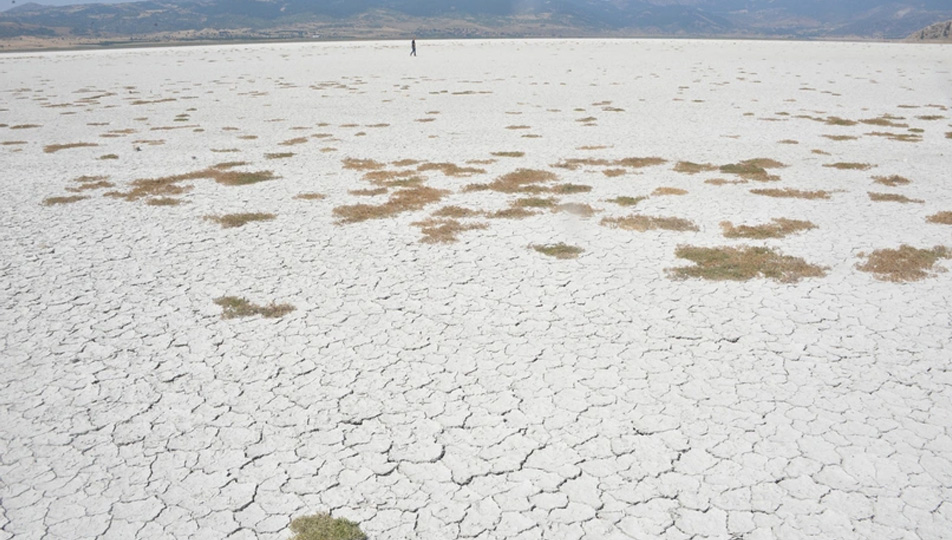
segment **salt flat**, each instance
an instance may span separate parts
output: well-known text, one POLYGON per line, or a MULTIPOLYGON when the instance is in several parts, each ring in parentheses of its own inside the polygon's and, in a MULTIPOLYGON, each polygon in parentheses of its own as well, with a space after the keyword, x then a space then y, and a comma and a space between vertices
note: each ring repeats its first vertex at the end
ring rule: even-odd
POLYGON ((952 208, 952 46, 851 43, 570 40, 422 42, 414 59, 406 42, 320 43, 0 55, 0 498, 0 538, 286 538, 289 518, 324 511, 356 521, 372 539, 530 538, 949 538, 952 530, 952 276, 947 258, 914 281, 896 281, 860 269, 876 249, 952 247, 952 226, 940 221, 952 208), (762 246, 816 268, 816 276, 719 280, 678 276, 678 247, 762 246), (294 306, 284 317, 224 318, 215 300, 228 296, 294 306), (727 238, 721 224, 760 226, 779 218, 810 224, 782 238, 727 238), (236 213, 274 214, 232 229, 205 218, 236 213), (584 250, 575 258, 555 259, 532 248, 561 243, 584 250), (802 199, 759 195, 761 189, 799 190, 802 199))

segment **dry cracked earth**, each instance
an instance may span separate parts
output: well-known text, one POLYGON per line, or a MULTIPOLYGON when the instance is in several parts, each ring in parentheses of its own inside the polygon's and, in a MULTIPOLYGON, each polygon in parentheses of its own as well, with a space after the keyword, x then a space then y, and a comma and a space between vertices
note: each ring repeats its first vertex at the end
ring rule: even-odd
POLYGON ((320 511, 352 520, 372 539, 802 539, 940 539, 952 537, 952 332, 949 251, 952 247, 950 48, 889 44, 589 40, 421 42, 417 59, 404 43, 262 45, 1 55, 0 67, 0 539, 285 539, 291 518, 320 511), (713 273, 688 274, 687 248, 744 256, 713 273))

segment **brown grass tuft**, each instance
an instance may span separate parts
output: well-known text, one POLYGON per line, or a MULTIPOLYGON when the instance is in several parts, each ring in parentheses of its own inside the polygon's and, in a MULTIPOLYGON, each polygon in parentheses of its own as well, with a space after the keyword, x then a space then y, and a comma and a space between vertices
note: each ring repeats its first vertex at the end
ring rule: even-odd
POLYGON ((182 202, 181 199, 172 198, 168 197, 161 197, 159 198, 151 198, 146 201, 146 204, 152 206, 174 206, 178 205, 182 202))
POLYGON ((526 125, 511 125, 506 127, 506 129, 511 130, 521 130, 530 129, 530 126, 526 125))
POLYGON ((627 173, 627 169, 621 168, 610 168, 602 170, 602 173, 607 177, 612 178, 621 176, 627 173))
POLYGON ((874 182, 880 184, 892 187, 908 184, 912 182, 908 179, 899 175, 893 175, 889 176, 874 176, 873 178, 874 182))
POLYGON ((487 214, 487 217, 495 219, 521 219, 539 214, 537 213, 522 207, 511 207, 487 214))
POLYGON ((432 213, 432 216, 446 218, 463 218, 476 216, 481 214, 481 212, 458 206, 445 206, 432 213))
POLYGON ((636 197, 624 196, 620 196, 613 199, 606 200, 609 202, 628 207, 636 205, 642 201, 648 198, 643 196, 636 197))
POLYGON ((73 196, 67 196, 51 197, 44 199, 43 204, 47 206, 65 204, 73 203, 82 200, 89 198, 86 196, 82 196, 77 195, 73 196))
POLYGON ((903 195, 887 193, 872 192, 868 192, 868 195, 871 200, 877 202, 888 202, 911 203, 924 203, 924 201, 920 199, 912 199, 903 195))
POLYGON ((566 183, 567 184, 558 184, 552 188, 552 192, 560 194, 569 194, 586 193, 592 191, 592 186, 586 185, 566 183))
POLYGON ((715 185, 719 186, 724 185, 741 184, 745 184, 749 181, 742 179, 729 180, 721 178, 714 178, 712 179, 708 179, 703 182, 706 184, 715 185))
POLYGON ((236 186, 247 185, 270 180, 277 178, 271 170, 246 172, 236 171, 219 171, 212 168, 210 175, 217 183, 229 186, 236 186))
POLYGON ((100 145, 93 143, 79 142, 80 143, 53 144, 44 146, 44 153, 54 153, 62 150, 75 148, 88 147, 96 147, 100 145))
MULTIPOLYGON (((557 180, 557 176, 553 173, 549 171, 530 169, 517 169, 498 178, 491 183, 487 185, 487 188, 494 191, 505 193, 535 193, 547 191, 547 187, 537 185, 557 180)), ((474 190, 467 186, 466 190, 474 190)))
POLYGON ((695 224, 688 220, 682 218, 672 217, 655 217, 633 214, 625 217, 613 218, 603 218, 600 223, 604 226, 642 232, 650 230, 691 231, 698 231, 699 229, 695 224))
POLYGON ((859 138, 855 136, 845 135, 821 135, 824 137, 831 140, 836 141, 841 141, 856 140, 859 138))
POLYGON ((695 266, 672 268, 667 270, 670 276, 677 279, 696 278, 711 280, 724 280, 743 281, 760 277, 790 283, 809 277, 822 277, 827 272, 825 268, 809 264, 800 258, 782 255, 770 249, 761 247, 722 247, 712 248, 689 246, 678 246, 675 256, 695 262, 695 266))
POLYGON ((498 157, 502 157, 517 158, 524 157, 525 152, 519 151, 500 151, 498 152, 491 152, 491 155, 498 157))
POLYGON ((674 171, 676 172, 693 175, 703 172, 713 171, 718 169, 717 166, 707 163, 701 164, 685 161, 679 161, 674 167, 674 171))
POLYGON ((295 145, 304 144, 308 142, 308 138, 304 137, 298 137, 294 138, 280 142, 279 145, 286 146, 290 146, 295 145))
POLYGON ((577 258, 584 250, 580 247, 568 245, 561 242, 557 244, 537 245, 530 245, 529 247, 534 250, 545 255, 560 259, 568 259, 577 258))
POLYGON ((115 160, 119 158, 119 156, 115 154, 105 154, 107 155, 103 155, 98 158, 100 160, 115 160))
POLYGON ((484 229, 489 226, 484 223, 471 223, 463 224, 454 219, 438 219, 430 218, 422 221, 413 223, 414 226, 420 227, 423 237, 420 242, 427 243, 450 243, 458 241, 458 235, 463 232, 471 230, 484 229))
POLYGON ((483 174, 487 172, 483 169, 470 167, 459 167, 458 165, 451 163, 423 163, 417 167, 417 171, 422 172, 433 170, 437 170, 443 173, 444 175, 454 177, 468 177, 477 174, 483 174))
POLYGON ((306 200, 322 200, 326 198, 325 194, 310 192, 312 193, 302 193, 294 196, 293 199, 306 200))
POLYGON ((653 196, 659 196, 674 195, 678 196, 687 194, 689 192, 683 189, 670 187, 657 187, 652 193, 653 196))
POLYGON ((384 164, 371 159, 365 159, 346 158, 342 160, 344 169, 359 170, 378 170, 386 168, 384 164))
POLYGON ((429 204, 437 202, 448 192, 425 186, 416 186, 398 190, 391 195, 387 202, 379 205, 361 204, 341 206, 334 208, 333 214, 338 217, 340 223, 354 223, 374 219, 382 219, 392 217, 400 213, 419 210, 429 204))
POLYGON ((813 199, 830 199, 830 192, 820 190, 816 191, 806 191, 788 188, 783 189, 753 189, 749 191, 755 194, 778 198, 790 198, 813 199))
POLYGON ((873 273, 875 278, 882 281, 901 282, 907 282, 921 280, 933 276, 938 272, 946 270, 934 266, 941 259, 949 259, 952 255, 949 249, 942 246, 936 246, 930 250, 916 248, 903 244, 897 249, 883 249, 874 251, 869 255, 865 263, 856 265, 858 269, 865 272, 873 273))
POLYGON ((829 168, 833 168, 843 170, 868 170, 874 166, 867 163, 843 162, 836 162, 838 163, 826 164, 822 166, 829 168))
POLYGON ((927 222, 932 223, 941 224, 952 225, 952 211, 943 211, 927 217, 927 222))
POLYGON ((228 162, 224 162, 216 164, 211 167, 213 169, 222 170, 226 170, 242 166, 248 165, 248 163, 243 161, 230 161, 228 162))
POLYGON ((275 219, 276 215, 268 213, 237 213, 233 214, 228 214, 220 216, 206 216, 206 219, 213 221, 219 224, 224 228, 233 228, 240 227, 250 222, 261 221, 267 221, 275 219))
POLYGON ((256 305, 244 298, 228 296, 224 296, 215 299, 213 302, 223 308, 222 318, 227 319, 260 315, 266 318, 279 318, 289 313, 296 308, 288 304, 278 304, 272 303, 265 306, 256 305))
POLYGON ((20 124, 18 125, 13 125, 8 128, 12 130, 33 129, 41 127, 43 127, 41 125, 33 124, 20 124))
POLYGON ((660 165, 667 163, 667 160, 659 157, 631 157, 627 158, 624 158, 614 161, 614 165, 629 168, 641 168, 660 165))
POLYGON ((771 223, 753 226, 742 225, 735 227, 731 222, 727 221, 721 223, 724 236, 728 238, 752 238, 756 239, 781 238, 798 232, 817 228, 814 224, 808 221, 793 220, 782 218, 774 218, 771 223))
POLYGON ((396 161, 390 163, 394 166, 399 167, 407 167, 416 165, 420 163, 418 160, 410 159, 405 159, 396 161))
POLYGON ((764 182, 780 180, 778 176, 769 174, 767 169, 785 167, 785 165, 777 161, 766 158, 755 158, 731 164, 723 165, 718 168, 721 173, 728 174, 732 174, 740 177, 746 179, 764 182))
POLYGON ((367 189, 363 189, 349 190, 348 193, 355 196, 373 196, 382 195, 388 193, 389 188, 385 187, 378 187, 380 188, 367 189))

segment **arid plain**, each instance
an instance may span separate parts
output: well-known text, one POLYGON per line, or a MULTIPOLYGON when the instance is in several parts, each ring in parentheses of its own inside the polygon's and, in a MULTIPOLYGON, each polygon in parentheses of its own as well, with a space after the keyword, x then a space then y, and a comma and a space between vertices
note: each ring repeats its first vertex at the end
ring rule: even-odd
POLYGON ((316 43, 5 54, 0 60, 0 539, 80 538, 285 539, 290 518, 320 511, 351 519, 372 539, 771 538, 942 539, 952 530, 952 188, 952 45, 663 40, 422 41, 413 59, 407 42, 316 43))

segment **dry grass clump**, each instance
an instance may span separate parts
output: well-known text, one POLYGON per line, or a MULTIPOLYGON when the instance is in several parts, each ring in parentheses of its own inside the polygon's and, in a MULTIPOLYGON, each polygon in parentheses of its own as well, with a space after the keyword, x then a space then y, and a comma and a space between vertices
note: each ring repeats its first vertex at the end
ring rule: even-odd
POLYGON ((276 215, 268 213, 236 213, 219 216, 206 216, 206 219, 213 221, 219 224, 224 228, 235 228, 243 226, 249 222, 262 221, 267 221, 275 219, 276 215))
POLYGON ((47 206, 65 204, 73 203, 82 200, 89 198, 86 196, 75 195, 73 196, 65 196, 51 197, 44 199, 43 204, 47 206))
POLYGON ((782 218, 774 218, 771 223, 753 226, 741 225, 735 227, 731 222, 727 221, 720 223, 724 236, 728 238, 752 238, 756 239, 781 238, 798 232, 817 228, 814 224, 808 221, 794 220, 782 218))
POLYGON ((908 179, 899 175, 893 175, 889 176, 874 176, 873 178, 874 182, 880 184, 892 187, 908 184, 912 182, 908 179))
POLYGON ((859 138, 855 136, 845 135, 821 135, 824 137, 831 140, 836 141, 841 141, 856 140, 859 138))
POLYGON ((857 122, 852 120, 840 118, 841 117, 832 116, 822 120, 825 123, 829 125, 844 126, 852 126, 857 124, 857 122))
POLYGON ((212 169, 225 170, 236 168, 242 166, 248 165, 248 163, 243 161, 230 161, 228 162, 223 162, 216 164, 211 167, 212 169))
POLYGON ((676 172, 693 175, 703 172, 713 171, 718 169, 717 166, 707 163, 702 164, 686 161, 680 161, 674 166, 673 170, 676 172))
POLYGON ((548 198, 530 197, 528 198, 522 198, 518 199, 512 203, 512 206, 526 208, 553 208, 558 202, 558 200, 554 198, 548 198))
POLYGON ((830 199, 830 192, 821 190, 813 191, 807 191, 788 188, 782 189, 753 189, 749 191, 755 194, 778 198, 790 198, 813 199, 830 199))
POLYGON ((320 193, 312 192, 307 193, 301 193, 293 197, 294 199, 305 200, 322 200, 326 198, 326 195, 320 193))
POLYGON ((552 187, 552 192, 560 194, 569 194, 586 193, 592 191, 592 186, 586 185, 566 183, 567 184, 559 184, 552 187))
POLYGON ((939 115, 919 115, 921 116, 916 116, 917 119, 927 121, 941 120, 945 118, 945 116, 939 115))
POLYGON ((521 130, 530 129, 530 126, 526 125, 510 125, 505 128, 505 129, 512 130, 521 130))
POLYGON ((769 174, 767 169, 776 168, 782 168, 787 166, 777 161, 767 158, 755 158, 735 163, 723 165, 717 169, 724 174, 732 174, 740 177, 746 179, 765 182, 779 180, 778 176, 769 174))
POLYGON ((610 199, 605 202, 609 202, 628 207, 636 205, 642 201, 648 198, 644 196, 635 197, 627 196, 620 196, 613 199, 610 199))
POLYGON ((389 188, 385 187, 378 187, 380 188, 367 189, 363 189, 349 190, 348 193, 352 195, 359 196, 375 196, 385 194, 389 192, 389 188))
POLYGON ((450 243, 458 241, 458 235, 463 232, 471 230, 484 229, 489 226, 484 223, 470 223, 464 224, 452 218, 442 219, 430 218, 422 221, 413 223, 414 226, 420 227, 423 237, 420 242, 427 243, 450 243))
POLYGON ((778 141, 778 144, 784 144, 795 145, 799 144, 799 141, 791 139, 785 139, 778 141))
POLYGON ((576 258, 585 250, 579 247, 568 245, 561 242, 556 244, 536 245, 530 245, 529 247, 534 250, 545 255, 560 259, 569 259, 576 258))
POLYGON ((105 154, 107 155, 103 155, 98 158, 100 160, 115 160, 119 158, 119 156, 115 154, 105 154))
POLYGON ((868 192, 868 195, 871 200, 877 202, 888 202, 911 203, 924 203, 924 201, 920 199, 912 199, 903 195, 887 193, 872 192, 868 192))
POLYGON ((212 179, 221 184, 231 186, 248 185, 277 178, 272 171, 242 171, 224 170, 214 167, 183 174, 157 178, 136 180, 131 183, 132 189, 126 192, 110 192, 105 194, 108 196, 122 198, 131 202, 147 197, 156 196, 175 196, 183 194, 192 189, 190 185, 180 185, 181 182, 205 178, 212 179))
POLYGON ((0 146, 15 146, 24 145, 28 144, 27 141, 13 140, 11 141, 6 141, 0 142, 0 146))
MULTIPOLYGON (((869 254, 866 263, 856 265, 859 270, 866 272, 873 273, 875 278, 882 281, 901 282, 907 282, 920 280, 933 276, 937 273, 945 270, 934 266, 941 259, 947 259, 952 257, 952 253, 948 248, 941 246, 936 246, 931 250, 915 248, 904 244, 897 249, 884 249, 876 250, 869 254)), ((861 253, 860 257, 866 255, 861 253)))
POLYGON ((525 152, 519 151, 500 151, 498 152, 491 152, 491 155, 498 157, 502 157, 517 158, 524 157, 525 152))
POLYGON ((423 163, 417 167, 417 171, 422 172, 433 170, 437 170, 443 173, 444 175, 454 177, 468 177, 477 174, 483 174, 487 172, 483 169, 470 167, 459 167, 458 165, 451 163, 423 163))
POLYGON ((620 168, 610 168, 602 171, 605 176, 611 178, 622 176, 628 172, 626 169, 620 168))
POLYGON ((272 171, 268 170, 262 171, 251 171, 247 172, 237 171, 221 171, 214 169, 209 169, 210 175, 217 183, 229 186, 236 186, 247 185, 270 180, 277 178, 272 171))
POLYGON ((272 303, 265 306, 257 305, 244 298, 231 296, 225 296, 214 299, 214 303, 223 308, 222 319, 228 319, 260 315, 266 318, 279 318, 289 313, 296 308, 288 304, 278 304, 272 303))
POLYGON ((396 161, 390 163, 394 166, 399 167, 407 167, 416 165, 420 163, 418 160, 410 159, 404 159, 396 161))
POLYGON ((481 215, 481 212, 467 208, 452 205, 450 206, 445 206, 433 212, 431 216, 446 218, 463 218, 481 215))
POLYGON ((505 193, 537 193, 548 191, 548 187, 538 185, 557 180, 558 177, 553 173, 549 171, 533 169, 517 169, 498 178, 488 184, 472 184, 465 187, 463 191, 471 191, 490 190, 505 193))
POLYGON ((868 170, 874 166, 867 163, 845 162, 836 162, 838 163, 826 164, 822 166, 829 168, 833 168, 843 170, 868 170))
POLYGON ((295 155, 293 152, 282 152, 280 153, 266 153, 265 158, 270 160, 277 159, 284 159, 292 157, 295 155))
POLYGON ((667 270, 670 276, 677 279, 696 278, 711 280, 723 280, 744 281, 760 277, 787 283, 796 282, 803 278, 824 276, 827 270, 823 267, 809 264, 800 258, 782 255, 770 249, 762 247, 720 247, 712 248, 689 246, 679 246, 676 251, 676 256, 694 262, 695 266, 672 268, 667 270))
POLYGON ((869 125, 903 128, 908 127, 908 124, 894 122, 897 118, 886 115, 881 117, 876 118, 864 119, 860 120, 861 123, 869 125))
POLYGON ((683 218, 671 217, 656 217, 633 214, 625 217, 609 218, 603 218, 600 223, 604 226, 642 232, 650 230, 691 231, 697 231, 700 229, 692 222, 683 218))
POLYGON ((927 217, 927 222, 933 223, 940 224, 952 225, 952 211, 943 211, 927 217))
POLYGON ((102 189, 107 188, 114 187, 114 184, 105 180, 100 180, 98 181, 88 181, 84 182, 78 187, 71 187, 66 189, 67 191, 74 192, 78 192, 90 190, 102 189))
POLYGON ((945 138, 950 139, 952 139, 952 131, 945 133, 945 138))
POLYGON ((652 195, 657 196, 663 196, 672 195, 679 196, 684 195, 688 193, 688 191, 683 189, 670 187, 657 187, 652 193, 652 195))
POLYGON ((742 179, 729 180, 721 178, 712 178, 704 181, 705 184, 715 185, 717 186, 739 184, 745 184, 749 181, 742 179))
POLYGON ((152 206, 174 206, 178 205, 182 202, 181 199, 172 198, 168 197, 160 197, 158 198, 151 198, 146 201, 146 204, 152 206))
POLYGON ((9 129, 13 130, 32 129, 39 128, 43 126, 36 124, 20 124, 18 125, 14 125, 9 127, 9 129))
POLYGON ((539 214, 537 213, 522 207, 510 207, 505 209, 486 214, 487 218, 498 219, 522 219, 539 214))
POLYGON ((54 153, 62 150, 75 148, 88 147, 96 147, 100 145, 94 143, 80 142, 78 143, 54 144, 44 146, 43 150, 46 153, 54 153))
POLYGON ((872 136, 883 137, 891 140, 903 142, 920 142, 923 140, 921 135, 914 129, 910 129, 910 133, 879 132, 870 132, 865 135, 872 136))
POLYGON ((384 164, 371 159, 344 158, 342 161, 344 169, 359 170, 378 170, 386 168, 384 164))
POLYGON ((405 181, 409 179, 414 179, 416 183, 422 182, 422 178, 416 177, 417 172, 413 170, 401 170, 397 171, 387 170, 373 170, 363 174, 363 179, 368 181, 376 185, 382 185, 387 186, 392 184, 396 181, 401 180, 405 181))
POLYGON ((429 204, 437 202, 448 192, 425 186, 416 186, 398 190, 391 195, 387 202, 377 205, 365 204, 347 205, 334 208, 333 213, 338 219, 340 223, 354 223, 374 219, 382 219, 392 217, 400 213, 419 210, 429 204))
POLYGON ((573 158, 565 159, 551 166, 571 170, 576 170, 582 167, 587 166, 619 167, 631 169, 634 168, 641 168, 663 164, 668 161, 659 157, 631 157, 614 160, 597 158, 573 158))
POLYGON ((305 137, 298 137, 283 141, 277 144, 284 146, 289 146, 303 144, 307 143, 308 139, 305 137))
POLYGON ((315 514, 294 519, 290 525, 291 531, 296 534, 289 540, 366 540, 366 536, 359 528, 357 524, 341 518, 335 519, 328 514, 315 514))

